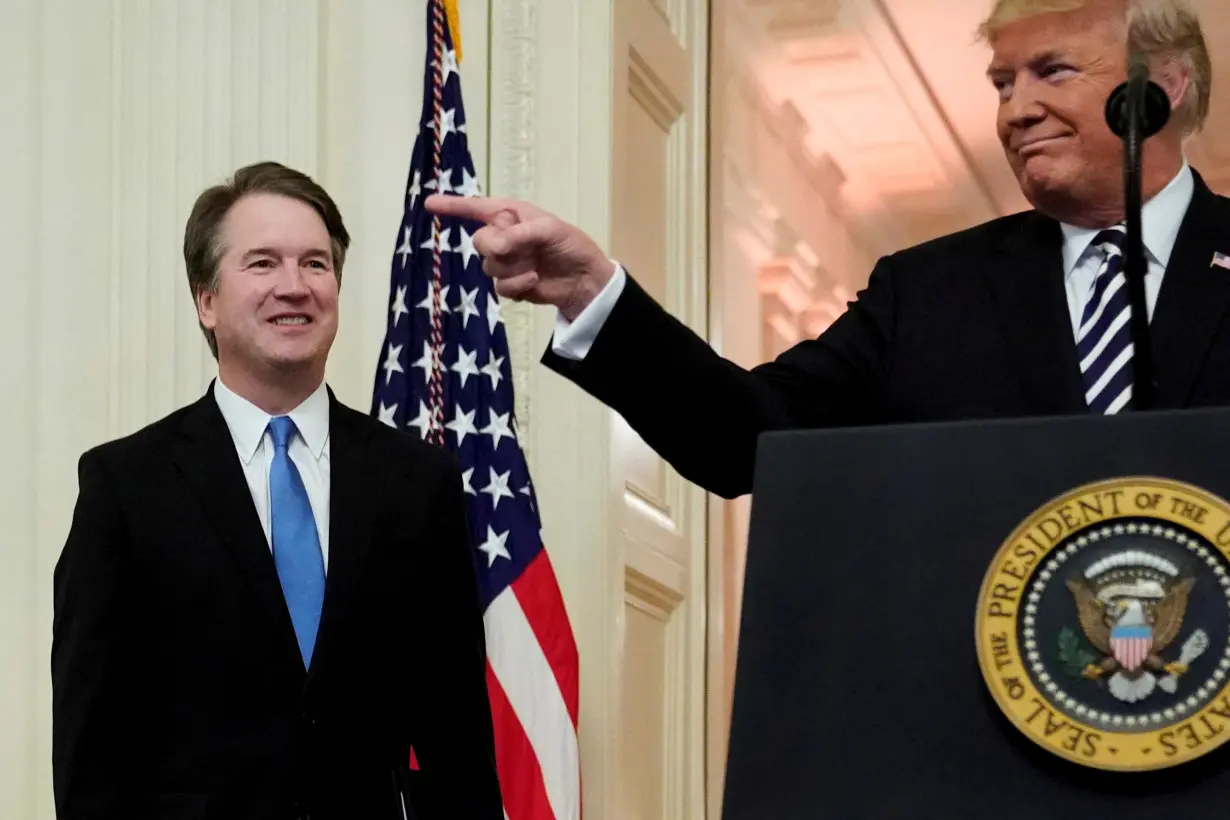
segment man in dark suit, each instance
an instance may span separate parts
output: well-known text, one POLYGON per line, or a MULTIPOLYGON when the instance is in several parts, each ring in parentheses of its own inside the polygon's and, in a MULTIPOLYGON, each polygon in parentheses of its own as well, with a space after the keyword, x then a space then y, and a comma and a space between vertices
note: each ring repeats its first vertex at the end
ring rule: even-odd
POLYGON ((325 362, 337 328, 338 287, 349 238, 337 208, 326 192, 305 175, 272 162, 240 169, 231 181, 203 192, 188 220, 183 251, 199 320, 218 363, 218 378, 203 398, 130 436, 92 449, 79 460, 80 489, 71 529, 55 571, 53 628, 54 794, 60 819, 279 818, 502 818, 485 675, 484 632, 466 524, 462 478, 450 455, 339 404, 325 383, 325 362), (408 771, 412 746, 420 766, 408 771))
POLYGON ((1034 210, 996 220, 880 259, 865 290, 825 333, 748 372, 721 357, 652 300, 627 272, 609 260, 588 236, 531 205, 514 201, 432 196, 427 208, 487 222, 473 238, 501 295, 559 307, 557 330, 544 362, 617 411, 685 477, 727 498, 750 492, 757 436, 774 429, 1075 413, 1115 413, 1131 406, 1133 364, 1122 254, 1124 209, 1122 143, 1105 124, 1105 101, 1126 76, 1129 47, 1149 56, 1153 80, 1165 90, 1175 112, 1164 130, 1146 142, 1143 161, 1143 237, 1148 259, 1146 286, 1153 335, 1158 406, 1170 408, 1230 404, 1230 271, 1211 264, 1219 250, 1230 251, 1230 201, 1213 194, 1185 161, 1182 141, 1201 127, 1208 111, 1211 68, 1198 20, 1175 0, 1145 4, 1130 14, 1127 0, 1090 0, 1072 11, 1044 11, 1021 0, 999 0, 982 30, 994 53, 988 75, 999 96, 998 131, 1007 159, 1034 210))

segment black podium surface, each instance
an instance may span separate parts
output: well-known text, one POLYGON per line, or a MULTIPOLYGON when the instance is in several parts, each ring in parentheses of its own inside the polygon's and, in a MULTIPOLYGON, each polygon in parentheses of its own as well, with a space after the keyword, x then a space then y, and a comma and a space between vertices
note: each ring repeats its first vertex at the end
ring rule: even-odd
MULTIPOLYGON (((1087 509, 1067 534, 1056 534, 1053 559, 1067 547, 1068 564, 1011 562, 1009 570, 1027 576, 1005 606, 1021 608, 1012 627, 1026 667, 1024 641, 1037 638, 1037 662, 1023 674, 976 640, 976 618, 992 599, 979 597, 1015 537, 1023 555, 1028 520, 1054 500, 1090 483, 1153 478, 1186 483, 1222 499, 1230 499, 1230 411, 1212 410, 780 433, 763 436, 758 453, 723 815, 728 820, 815 818, 997 818, 1001 820, 1102 817, 1127 820, 1230 817, 1230 746, 1217 747, 1230 733, 1230 720, 1196 716, 1217 702, 1230 678, 1214 678, 1230 637, 1230 593, 1218 587, 1224 558, 1206 532, 1226 511, 1205 511, 1158 495, 1171 520, 1144 514, 1099 520, 1087 509), (1197 574, 1183 628, 1163 652, 1153 646, 1153 679, 1179 676, 1176 695, 1152 684, 1144 695, 1111 694, 1116 660, 1103 658, 1103 671, 1087 672, 1097 664, 1098 623, 1079 621, 1077 587, 1086 582, 1116 612, 1115 641, 1131 633, 1132 618, 1113 566, 1148 552, 1156 541, 1155 567, 1129 579, 1156 621, 1152 638, 1160 644, 1166 603, 1148 590, 1175 589, 1180 575, 1197 574), (1039 687, 1058 681, 1060 702, 1030 723, 1037 730, 1050 724, 1052 744, 1070 745, 1075 762, 1048 748, 1006 717, 983 676, 978 651, 1039 687), (1115 743, 1125 714, 1163 742, 1140 742, 1129 761, 1115 743), (1093 543, 1124 523, 1151 540, 1142 548, 1093 543), (1210 645, 1185 674, 1170 665, 1191 649, 1191 631, 1204 629, 1210 645), (1024 634, 1021 619, 1032 588, 1045 610, 1024 634), (1189 761, 1144 771, 1113 771, 1114 767, 1175 758, 1189 761), (1202 527, 1182 527, 1182 516, 1204 517, 1202 527), (1039 573, 1048 566, 1055 579, 1044 588, 1039 573)), ((1116 644, 1121 680, 1138 686, 1148 664, 1116 644)))

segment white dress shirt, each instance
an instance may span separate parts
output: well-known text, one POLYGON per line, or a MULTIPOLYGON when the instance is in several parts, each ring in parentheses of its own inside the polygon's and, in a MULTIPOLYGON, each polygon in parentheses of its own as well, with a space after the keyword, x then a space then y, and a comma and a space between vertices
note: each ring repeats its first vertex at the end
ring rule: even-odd
MULTIPOLYGON (((329 546, 330 459, 329 436, 329 403, 326 385, 322 382, 318 389, 288 414, 298 431, 291 439, 287 450, 303 481, 313 513, 326 571, 328 566, 329 546)), ((214 384, 213 394, 232 436, 267 542, 272 550, 270 518, 270 500, 269 477, 274 451, 272 438, 267 429, 271 416, 231 390, 218 378, 214 384)))
MULTIPOLYGON (((1182 222, 1194 193, 1194 178, 1188 165, 1185 161, 1180 171, 1164 189, 1142 206, 1141 213, 1142 239, 1147 263, 1145 281, 1147 314, 1152 318, 1161 284, 1182 222)), ((1094 281, 1103 260, 1102 253, 1090 247, 1099 230, 1061 224, 1064 238, 1063 253, 1065 287, 1074 337, 1079 328, 1081 316, 1093 291, 1094 281)))
MULTIPOLYGON (((1147 310, 1151 319, 1164 275, 1178 232, 1194 191, 1194 179, 1186 160, 1179 173, 1164 189, 1142 206, 1142 239, 1147 259, 1146 286, 1147 310)), ((584 359, 622 292, 627 277, 621 265, 614 262, 615 274, 595 299, 570 323, 557 313, 556 326, 552 341, 553 351, 561 357, 576 361, 584 359)), ((1064 238, 1063 253, 1065 286, 1074 336, 1079 328, 1080 318, 1093 289, 1093 283, 1102 260, 1101 253, 1089 247, 1099 230, 1061 224, 1064 238)))

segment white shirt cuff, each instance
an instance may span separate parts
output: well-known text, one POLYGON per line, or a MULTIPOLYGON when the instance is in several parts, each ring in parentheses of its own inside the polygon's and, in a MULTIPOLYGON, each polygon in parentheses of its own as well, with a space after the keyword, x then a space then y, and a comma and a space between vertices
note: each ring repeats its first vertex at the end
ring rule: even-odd
POLYGON ((626 275, 620 263, 615 263, 615 272, 603 289, 577 317, 571 324, 557 312, 556 325, 552 341, 552 351, 563 358, 575 361, 581 361, 585 358, 619 298, 626 282, 626 275))

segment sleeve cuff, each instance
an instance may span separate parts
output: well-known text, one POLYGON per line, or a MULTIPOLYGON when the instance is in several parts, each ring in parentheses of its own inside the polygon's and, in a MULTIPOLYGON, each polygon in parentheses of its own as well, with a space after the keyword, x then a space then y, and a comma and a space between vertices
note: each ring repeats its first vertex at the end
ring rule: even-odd
POLYGON ((560 357, 578 362, 584 359, 615 306, 624 288, 626 276, 621 264, 615 262, 615 272, 603 289, 571 324, 557 311, 555 330, 551 342, 553 352, 560 357))

